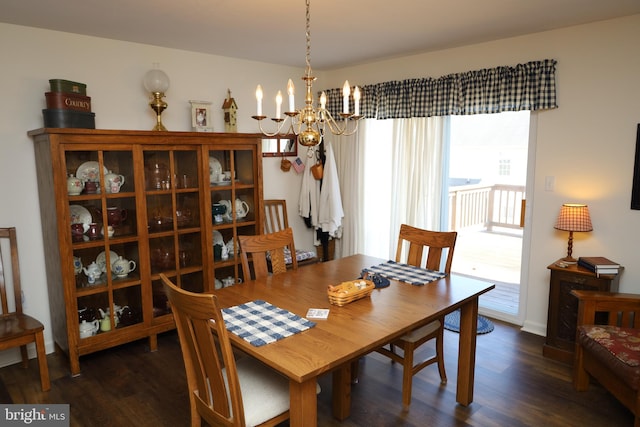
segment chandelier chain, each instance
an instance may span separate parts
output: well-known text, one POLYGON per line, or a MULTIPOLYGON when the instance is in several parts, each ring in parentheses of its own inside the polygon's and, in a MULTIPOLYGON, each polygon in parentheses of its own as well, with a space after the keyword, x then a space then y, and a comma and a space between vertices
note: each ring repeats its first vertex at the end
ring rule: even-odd
POLYGON ((310 20, 310 0, 306 0, 306 72, 307 76, 311 76, 311 66, 310 57, 311 43, 310 20))

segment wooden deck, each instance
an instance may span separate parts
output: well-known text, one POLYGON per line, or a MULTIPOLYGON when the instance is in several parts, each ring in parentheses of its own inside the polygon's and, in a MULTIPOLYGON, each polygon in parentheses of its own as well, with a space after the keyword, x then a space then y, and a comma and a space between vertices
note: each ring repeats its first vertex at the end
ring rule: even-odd
POLYGON ((522 232, 513 230, 489 232, 485 230, 464 229, 458 233, 452 269, 456 273, 489 280, 495 283, 495 289, 480 297, 480 307, 507 313, 513 315, 517 315, 518 311, 520 284, 520 268, 522 249, 522 232))

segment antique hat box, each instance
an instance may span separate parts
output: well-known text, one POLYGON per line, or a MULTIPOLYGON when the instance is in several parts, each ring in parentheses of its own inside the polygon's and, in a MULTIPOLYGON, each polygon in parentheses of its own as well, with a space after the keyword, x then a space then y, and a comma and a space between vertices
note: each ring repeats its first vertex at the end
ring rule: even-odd
POLYGON ((51 79, 49 80, 51 92, 58 92, 73 93, 81 95, 86 96, 86 84, 81 83, 68 80, 60 79, 51 79))
POLYGON ((46 102, 47 109, 67 109, 85 112, 91 112, 91 98, 89 97, 73 93, 61 92, 45 92, 46 102))
POLYGON ((95 129, 95 113, 91 112, 87 112, 65 109, 43 109, 44 127, 49 128, 78 128, 95 129))

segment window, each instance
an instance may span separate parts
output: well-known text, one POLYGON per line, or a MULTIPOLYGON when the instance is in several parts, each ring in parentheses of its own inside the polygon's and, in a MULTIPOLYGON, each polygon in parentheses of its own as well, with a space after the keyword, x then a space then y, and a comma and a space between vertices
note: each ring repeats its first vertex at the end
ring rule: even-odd
POLYGON ((499 159, 498 164, 498 175, 501 176, 510 176, 511 172, 511 163, 510 159, 499 159))

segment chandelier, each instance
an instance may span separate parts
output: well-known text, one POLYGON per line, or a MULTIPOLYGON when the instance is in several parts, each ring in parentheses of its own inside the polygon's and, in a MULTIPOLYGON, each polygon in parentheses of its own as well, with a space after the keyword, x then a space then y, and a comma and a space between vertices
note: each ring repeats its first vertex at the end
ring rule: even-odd
POLYGON ((356 86, 353 92, 354 112, 349 112, 349 101, 351 90, 347 80, 343 87, 343 109, 340 115, 342 120, 339 124, 326 108, 327 96, 323 91, 320 97, 320 104, 318 108, 314 108, 314 98, 312 92, 312 85, 315 78, 312 74, 310 59, 310 0, 306 0, 306 69, 302 80, 306 83, 305 107, 295 110, 294 93, 294 86, 292 80, 288 80, 287 88, 289 111, 284 112, 284 117, 282 117, 282 92, 278 91, 276 98, 276 115, 271 120, 277 124, 274 132, 266 132, 263 127, 263 120, 267 118, 262 112, 262 106, 263 92, 260 84, 256 88, 257 114, 251 117, 258 121, 260 130, 265 136, 272 137, 277 135, 281 136, 295 134, 300 144, 304 146, 311 147, 320 143, 322 137, 327 129, 335 135, 353 135, 357 130, 359 120, 363 118, 359 111, 360 95, 360 89, 356 86), (285 123, 289 123, 289 128, 285 127, 285 123))

